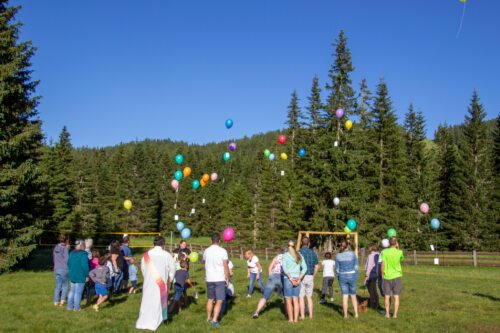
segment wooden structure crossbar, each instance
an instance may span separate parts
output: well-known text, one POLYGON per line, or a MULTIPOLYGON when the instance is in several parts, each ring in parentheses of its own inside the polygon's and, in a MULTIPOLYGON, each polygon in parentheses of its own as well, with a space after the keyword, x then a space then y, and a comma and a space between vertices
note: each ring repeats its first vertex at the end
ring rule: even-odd
POLYGON ((298 250, 300 249, 302 237, 307 236, 305 237, 310 237, 310 235, 327 235, 344 236, 348 237, 352 235, 354 238, 354 251, 357 257, 358 255, 358 233, 356 232, 352 232, 348 234, 344 232, 336 232, 314 231, 300 231, 299 230, 297 239, 296 248, 298 250))

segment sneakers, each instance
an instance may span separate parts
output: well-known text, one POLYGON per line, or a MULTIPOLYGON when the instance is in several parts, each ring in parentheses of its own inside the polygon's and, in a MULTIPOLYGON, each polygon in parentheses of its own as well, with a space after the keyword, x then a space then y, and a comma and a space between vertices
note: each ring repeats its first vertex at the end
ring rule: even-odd
POLYGON ((326 300, 324 299, 322 299, 318 302, 321 304, 325 304, 326 302, 326 300))
POLYGON ((258 313, 254 313, 252 317, 252 319, 257 319, 259 317, 258 313))
POLYGON ((334 297, 330 298, 330 302, 334 302, 334 298, 332 298, 334 297))
POLYGON ((59 303, 58 302, 54 302, 54 306, 59 306, 59 303))
POLYGON ((247 298, 251 298, 252 296, 253 295, 247 294, 247 298))
POLYGON ((95 305, 93 305, 92 307, 97 313, 99 310, 99 308, 97 304, 95 305))
POLYGON ((213 327, 220 327, 221 326, 219 322, 212 322, 211 325, 213 327))

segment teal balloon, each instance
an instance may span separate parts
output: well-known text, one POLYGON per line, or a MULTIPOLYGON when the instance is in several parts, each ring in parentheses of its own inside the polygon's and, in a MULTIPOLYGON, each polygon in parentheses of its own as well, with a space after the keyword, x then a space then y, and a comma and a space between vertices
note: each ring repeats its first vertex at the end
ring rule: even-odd
POLYGON ((269 156, 271 153, 269 149, 265 149, 264 152, 265 157, 269 157, 269 156))
POLYGON ((181 233, 181 237, 184 239, 186 239, 190 238, 191 234, 191 229, 187 228, 183 228, 185 229, 182 229, 181 233))
POLYGON ((194 188, 195 190, 199 188, 200 187, 200 183, 199 180, 193 180, 192 183, 193 190, 194 188))
POLYGON ((183 156, 182 154, 178 154, 175 156, 175 160, 177 164, 182 164, 183 162, 183 156))
POLYGON ((435 218, 432 219, 430 224, 431 224, 432 229, 436 230, 439 229, 440 225, 440 223, 439 219, 435 218))
POLYGON ((397 234, 395 229, 394 228, 390 228, 387 233, 387 235, 389 238, 392 237, 396 237, 397 234))
POLYGON ((183 178, 183 172, 179 170, 177 170, 176 172, 175 170, 174 176, 176 180, 181 181, 183 178))
POLYGON ((351 218, 347 222, 347 227, 352 231, 354 231, 355 230, 357 226, 357 222, 356 220, 351 218))
POLYGON ((230 160, 231 156, 229 152, 225 152, 223 155, 224 162, 225 160, 226 162, 230 160))

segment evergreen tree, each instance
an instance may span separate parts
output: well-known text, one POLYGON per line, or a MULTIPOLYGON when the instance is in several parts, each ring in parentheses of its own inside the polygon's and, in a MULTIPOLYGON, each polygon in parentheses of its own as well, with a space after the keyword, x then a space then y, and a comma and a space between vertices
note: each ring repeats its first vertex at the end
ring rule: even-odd
POLYGON ((416 113, 411 103, 405 118, 405 122, 404 126, 405 130, 405 135, 406 151, 408 162, 408 185, 412 190, 412 196, 411 200, 416 206, 418 202, 427 201, 428 198, 425 187, 425 175, 424 170, 426 169, 425 142, 425 121, 422 113, 420 112, 416 113))
POLYGON ((321 123, 321 121, 325 116, 323 113, 323 108, 321 98, 321 89, 319 85, 319 80, 317 76, 314 76, 313 79, 309 97, 308 98, 309 104, 307 108, 308 112, 309 128, 312 129, 311 133, 315 136, 317 128, 321 123))
POLYGON ((46 188, 40 165, 40 159, 42 140, 41 124, 37 117, 36 107, 38 103, 38 97, 34 96, 36 86, 38 82, 31 80, 31 59, 35 50, 30 42, 19 42, 20 24, 12 22, 20 7, 8 7, 6 0, 0 0, 0 7, 0 158, 0 272, 7 270, 31 252, 36 246, 35 238, 41 234, 43 226, 46 222, 46 188))
POLYGON ((358 103, 358 107, 355 113, 359 117, 359 121, 362 128, 367 128, 370 126, 372 119, 372 115, 370 110, 371 106, 371 101, 372 99, 371 92, 368 88, 367 79, 362 79, 360 86, 360 102, 358 103))
POLYGON ((257 235, 255 234, 256 230, 248 227, 252 225, 252 203, 248 192, 238 181, 232 184, 228 194, 225 199, 222 208, 221 221, 222 225, 219 227, 222 229, 229 226, 233 227, 236 233, 236 239, 238 243, 247 246, 251 246, 255 247, 255 242, 257 235))
POLYGON ((288 126, 287 132, 289 133, 291 144, 291 160, 293 165, 295 158, 295 153, 294 155, 295 150, 297 138, 300 134, 301 129, 303 122, 304 117, 301 109, 299 105, 299 99, 295 90, 291 93, 291 99, 288 106, 287 119, 286 123, 288 126))

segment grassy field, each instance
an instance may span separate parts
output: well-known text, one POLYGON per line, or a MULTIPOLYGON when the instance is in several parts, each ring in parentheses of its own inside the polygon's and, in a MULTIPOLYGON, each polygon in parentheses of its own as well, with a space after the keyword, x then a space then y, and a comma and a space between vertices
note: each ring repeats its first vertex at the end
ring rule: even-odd
MULTIPOLYGON (((160 326, 158 332, 203 332, 216 330, 227 332, 360 332, 500 332, 500 268, 493 268, 404 266, 404 286, 400 314, 398 320, 386 319, 375 311, 370 310, 358 319, 343 320, 340 311, 338 282, 335 280, 335 300, 333 304, 319 305, 319 296, 315 295, 315 318, 293 325, 287 323, 282 312, 280 300, 273 296, 268 306, 256 321, 250 318, 261 295, 258 288, 251 299, 246 299, 246 270, 244 261, 234 260, 236 296, 235 303, 221 322, 222 327, 218 329, 209 327, 205 320, 205 307, 206 297, 203 284, 204 272, 200 264, 196 264, 192 273, 194 280, 201 283, 198 289, 200 297, 179 314, 174 315, 171 322, 160 326)), ((70 312, 52 305, 53 274, 45 269, 47 252, 32 257, 35 263, 28 266, 29 270, 0 275, 0 332, 104 332, 133 332, 142 294, 116 297, 113 303, 109 303, 97 313, 88 308, 78 313, 70 312)), ((369 294, 362 288, 360 279, 358 292, 359 298, 366 298, 369 294)), ((320 276, 316 281, 316 286, 320 286, 320 276)), ((193 296, 193 289, 187 294, 193 296)))

